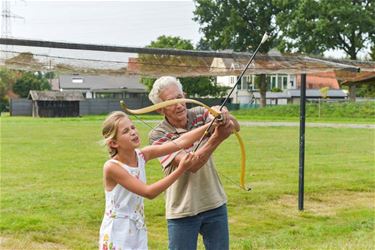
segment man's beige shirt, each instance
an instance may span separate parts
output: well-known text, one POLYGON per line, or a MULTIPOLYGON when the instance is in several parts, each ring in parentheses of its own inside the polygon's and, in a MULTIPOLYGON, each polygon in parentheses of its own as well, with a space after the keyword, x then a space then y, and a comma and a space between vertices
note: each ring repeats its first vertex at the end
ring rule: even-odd
MULTIPOLYGON (((166 219, 174 219, 197 215, 199 213, 216 208, 226 203, 227 199, 211 156, 206 164, 200 169, 196 173, 186 172, 173 184, 166 190, 166 219)), ((157 127, 150 132, 149 136, 150 144, 155 145, 162 144, 178 137, 182 134, 193 129, 203 125, 210 121, 208 111, 200 107, 197 107, 187 110, 188 122, 187 129, 174 128, 167 120, 163 120, 157 127)), ((182 150, 160 157, 159 160, 162 164, 163 170, 166 175, 170 174, 176 168, 170 165, 173 160, 182 150)), ((192 151, 195 144, 185 150, 192 151)))

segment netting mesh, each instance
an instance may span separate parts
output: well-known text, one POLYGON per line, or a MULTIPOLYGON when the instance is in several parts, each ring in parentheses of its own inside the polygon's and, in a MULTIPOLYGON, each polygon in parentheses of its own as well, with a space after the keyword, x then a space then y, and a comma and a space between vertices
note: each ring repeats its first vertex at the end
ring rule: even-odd
MULTIPOLYGON (((57 73, 76 73, 96 75, 127 75, 132 74, 153 77, 165 75, 171 75, 179 77, 212 76, 240 75, 252 54, 246 53, 222 53, 195 51, 187 51, 184 56, 184 51, 178 50, 166 50, 162 52, 148 48, 145 53, 142 49, 132 48, 126 47, 131 53, 125 52, 99 51, 70 49, 68 43, 65 49, 48 47, 29 47, 6 44, 2 41, 0 57, 0 65, 8 68, 31 71, 53 71, 57 73)), ((335 72, 334 77, 340 80, 354 79, 362 74, 375 74, 375 61, 363 62, 339 60, 329 60, 299 55, 266 55, 258 54, 246 72, 246 74, 318 74, 326 72, 335 72)), ((332 74, 321 74, 321 77, 332 77, 332 74)))

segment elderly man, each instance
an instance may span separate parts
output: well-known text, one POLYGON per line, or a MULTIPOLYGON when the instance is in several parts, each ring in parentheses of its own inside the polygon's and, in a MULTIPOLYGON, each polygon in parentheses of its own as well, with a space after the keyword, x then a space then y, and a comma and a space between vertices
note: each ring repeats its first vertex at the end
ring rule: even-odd
MULTIPOLYGON (((198 234, 202 235, 206 249, 229 249, 229 239, 227 209, 226 205, 227 199, 213 162, 211 155, 218 145, 228 137, 234 129, 239 130, 239 124, 224 107, 222 114, 227 120, 224 125, 217 127, 209 139, 196 152, 197 158, 189 172, 180 177, 166 192, 166 216, 168 224, 169 249, 196 249, 198 234)), ((195 107, 191 109, 187 109, 185 104, 177 104, 158 110, 166 118, 149 134, 150 144, 161 144, 199 126, 203 125, 212 119, 207 110, 201 107, 195 107)), ((184 98, 184 94, 180 82, 174 77, 166 76, 160 78, 155 82, 148 98, 155 104, 168 100, 184 98)), ((165 174, 170 174, 176 167, 186 152, 180 151, 159 158, 165 174)), ((190 150, 194 149, 193 145, 190 150)))

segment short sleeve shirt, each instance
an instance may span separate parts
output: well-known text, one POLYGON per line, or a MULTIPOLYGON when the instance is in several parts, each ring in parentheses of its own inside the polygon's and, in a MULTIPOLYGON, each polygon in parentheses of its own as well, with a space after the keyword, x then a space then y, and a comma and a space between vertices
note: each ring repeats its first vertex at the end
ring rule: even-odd
MULTIPOLYGON (((166 219, 173 219, 197 215, 202 212, 216 208, 226 203, 227 199, 223 188, 211 156, 203 167, 202 166, 196 173, 186 172, 166 190, 166 219)), ((150 132, 149 136, 150 144, 155 145, 159 145, 179 137, 180 135, 203 125, 209 121, 209 114, 207 110, 201 107, 195 107, 187 111, 188 120, 187 129, 175 128, 165 119, 154 129, 150 132)), ((160 157, 159 160, 162 165, 164 173, 167 175, 171 173, 175 167, 171 165, 172 161, 182 150, 160 157)), ((197 142, 185 150, 191 151, 197 142)))

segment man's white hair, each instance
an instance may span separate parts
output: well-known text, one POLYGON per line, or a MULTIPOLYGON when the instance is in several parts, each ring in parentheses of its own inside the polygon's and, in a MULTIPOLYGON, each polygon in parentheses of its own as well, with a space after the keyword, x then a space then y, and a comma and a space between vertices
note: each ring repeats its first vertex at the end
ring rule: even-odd
POLYGON ((181 92, 182 94, 183 90, 182 86, 179 80, 174 77, 170 76, 164 76, 159 78, 154 82, 154 83, 152 88, 149 94, 149 100, 154 104, 156 104, 161 102, 164 100, 161 100, 159 96, 162 90, 163 90, 167 87, 172 85, 176 85, 181 92))

